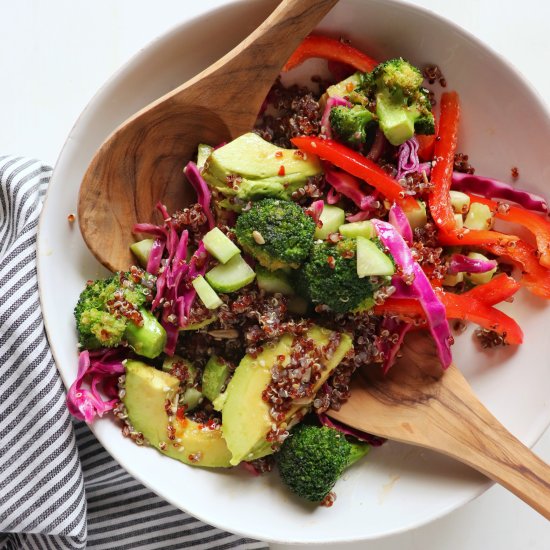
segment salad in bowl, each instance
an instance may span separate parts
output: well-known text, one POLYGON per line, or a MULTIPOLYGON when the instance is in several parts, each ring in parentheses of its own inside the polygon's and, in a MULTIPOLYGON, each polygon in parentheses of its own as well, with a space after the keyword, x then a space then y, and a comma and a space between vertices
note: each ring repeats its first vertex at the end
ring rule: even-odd
POLYGON ((181 167, 196 192, 196 203, 171 213, 159 201, 160 225, 145 221, 135 226, 136 242, 129 243, 137 264, 106 279, 89 280, 74 310, 80 348, 78 376, 68 392, 69 411, 88 422, 109 412, 120 421, 123 436, 191 466, 206 468, 244 468, 255 475, 277 469, 284 484, 301 498, 331 507, 335 497, 333 488, 345 469, 384 441, 334 422, 326 413, 345 404, 354 372, 359 368, 392 369, 405 335, 421 329, 430 331, 443 370, 452 363, 452 343, 469 321, 477 326, 476 336, 482 348, 522 345, 523 332, 516 320, 494 306, 511 301, 521 286, 542 300, 550 297, 550 229, 546 199, 485 175, 478 175, 459 148, 460 90, 451 92, 439 66, 417 67, 401 57, 378 61, 342 41, 315 34, 305 39, 284 67, 287 72, 311 57, 328 59, 332 79, 312 77, 312 89, 275 83, 262 108, 255 129, 227 143, 199 144, 196 159, 181 167))

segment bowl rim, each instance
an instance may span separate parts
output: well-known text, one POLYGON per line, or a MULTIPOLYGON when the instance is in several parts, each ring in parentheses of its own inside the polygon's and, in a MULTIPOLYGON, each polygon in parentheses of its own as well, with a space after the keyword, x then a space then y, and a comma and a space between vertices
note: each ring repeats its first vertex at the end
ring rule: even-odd
MULTIPOLYGON (((50 191, 57 183, 60 161, 63 157, 83 117, 90 112, 102 97, 109 94, 110 89, 138 66, 144 54, 153 50, 191 26, 199 24, 226 11, 234 6, 248 4, 254 0, 227 0, 218 6, 190 19, 185 19, 168 27, 164 32, 149 40, 112 73, 90 98, 72 126, 56 160, 41 210, 37 231, 36 250, 40 251, 47 210, 51 205, 50 191)), ((331 544, 354 543, 370 540, 379 540, 390 536, 402 534, 416 528, 420 528, 449 514, 477 498, 496 483, 489 479, 461 500, 441 509, 435 514, 396 529, 367 536, 335 537, 329 540, 310 542, 262 536, 252 530, 244 531, 225 524, 222 517, 213 519, 192 513, 182 507, 169 497, 159 493, 148 481, 135 472, 132 461, 121 462, 119 455, 105 447, 95 427, 92 423, 89 428, 105 450, 118 464, 134 478, 154 493, 168 502, 173 506, 214 527, 245 537, 251 537, 270 543, 326 546, 331 544)), ((524 73, 503 55, 491 46, 457 23, 429 8, 415 4, 407 0, 369 0, 373 3, 393 5, 405 10, 422 14, 437 24, 443 23, 464 39, 469 41, 495 58, 522 84, 526 92, 550 122, 550 106, 544 98, 539 90, 524 73)), ((36 256, 39 299, 45 329, 48 341, 56 329, 54 319, 45 313, 43 293, 46 286, 41 256, 38 252, 36 256)), ((543 428, 533 439, 526 441, 529 447, 534 446, 550 425, 550 406, 542 422, 543 428)), ((49 346, 58 372, 67 390, 74 379, 70 379, 57 367, 58 357, 55 347, 49 346)), ((274 1, 273 9, 277 6, 274 1)))

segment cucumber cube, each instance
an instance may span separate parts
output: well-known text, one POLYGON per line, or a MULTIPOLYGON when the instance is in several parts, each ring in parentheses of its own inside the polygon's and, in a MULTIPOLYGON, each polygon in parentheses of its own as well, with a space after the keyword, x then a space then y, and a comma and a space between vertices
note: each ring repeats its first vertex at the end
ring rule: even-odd
POLYGON ((153 239, 145 239, 134 243, 130 245, 130 250, 136 257, 139 263, 143 268, 147 267, 148 260, 154 241, 153 239))
POLYGON ((405 211, 405 214, 413 231, 417 228, 423 227, 426 225, 427 221, 426 204, 422 201, 417 201, 420 208, 413 210, 405 211))
POLYGON ((209 284, 218 292, 233 292, 249 284, 254 280, 256 275, 254 271, 240 255, 235 256, 225 264, 218 265, 206 273, 205 277, 209 284))
POLYGON ((456 228, 458 229, 462 229, 464 225, 464 222, 462 214, 454 214, 455 224, 456 228))
POLYGON ((490 229, 492 225, 493 217, 491 210, 487 205, 479 203, 472 203, 464 221, 464 227, 474 230, 485 230, 490 229))
POLYGON ((395 274, 395 268, 391 259, 379 249, 377 245, 372 241, 364 237, 357 237, 357 272, 359 279, 368 276, 389 276, 395 274))
POLYGON ((459 272, 455 274, 447 274, 443 279, 442 284, 445 286, 455 286, 460 283, 463 282, 464 278, 464 274, 463 272, 459 272))
POLYGON ((221 306, 223 303, 219 296, 218 296, 214 290, 202 276, 198 276, 191 282, 201 300, 208 309, 215 309, 221 306))
POLYGON ((224 264, 239 253, 240 255, 240 250, 219 228, 215 227, 203 236, 203 243, 208 252, 214 256, 218 261, 224 264))
POLYGON ((323 210, 320 216, 320 220, 322 223, 322 228, 317 228, 314 235, 316 239, 325 240, 330 233, 338 232, 340 226, 345 223, 345 211, 341 208, 332 205, 324 204, 323 210))
POLYGON ((287 274, 281 270, 271 271, 261 266, 257 266, 256 271, 257 283, 260 289, 270 293, 280 293, 284 295, 294 295, 294 290, 289 281, 287 274))
POLYGON ((450 201, 454 212, 458 214, 464 214, 468 211, 470 204, 470 197, 464 193, 458 191, 450 190, 450 201))
POLYGON ((344 224, 339 227, 339 232, 345 237, 351 238, 355 238, 361 236, 370 239, 375 236, 374 226, 370 221, 366 220, 365 221, 361 221, 344 224))
MULTIPOLYGON (((486 283, 490 282, 497 268, 496 267, 491 270, 483 273, 466 273, 465 275, 467 279, 471 282, 476 285, 486 284, 486 283)), ((468 255, 469 258, 481 260, 488 260, 488 258, 482 254, 474 252, 470 252, 468 255)))
POLYGON ((214 401, 220 394, 225 385, 230 373, 229 364, 215 355, 210 357, 205 366, 202 378, 202 389, 203 393, 210 401, 214 401))

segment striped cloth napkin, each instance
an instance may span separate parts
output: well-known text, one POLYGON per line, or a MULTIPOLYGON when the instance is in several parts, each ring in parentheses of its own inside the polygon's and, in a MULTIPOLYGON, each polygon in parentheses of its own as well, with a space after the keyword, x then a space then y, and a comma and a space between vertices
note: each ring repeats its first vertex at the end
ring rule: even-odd
POLYGON ((65 392, 49 349, 39 306, 35 246, 39 214, 52 169, 36 161, 20 158, 0 156, 0 549, 75 549, 79 548, 108 549, 220 549, 237 548, 246 549, 267 548, 266 544, 227 533, 205 524, 173 507, 131 477, 105 451, 84 423, 71 421, 65 403, 65 392))

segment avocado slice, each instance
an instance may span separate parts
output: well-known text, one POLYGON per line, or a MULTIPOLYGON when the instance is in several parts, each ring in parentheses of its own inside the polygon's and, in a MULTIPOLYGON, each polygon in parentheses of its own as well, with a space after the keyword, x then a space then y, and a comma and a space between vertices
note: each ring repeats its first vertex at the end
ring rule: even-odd
MULTIPOLYGON (((278 355, 285 355, 288 362, 294 336, 287 333, 275 344, 265 349, 255 358, 247 354, 241 361, 227 387, 222 410, 222 430, 224 438, 232 455, 231 464, 235 465, 244 460, 249 461, 272 453, 271 443, 266 440, 266 436, 270 430, 273 421, 269 413, 270 406, 262 399, 262 393, 271 381, 271 368, 275 364, 278 355)), ((342 334, 340 343, 331 358, 323 361, 324 371, 315 386, 315 392, 318 390, 352 347, 352 339, 346 334, 342 334)), ((312 326, 306 335, 313 340, 317 346, 326 346, 333 331, 316 326, 312 326)), ((291 407, 286 416, 287 424, 297 413, 310 405, 302 403, 291 407)))
POLYGON ((179 390, 179 380, 175 377, 139 361, 127 360, 125 364, 126 371, 125 394, 123 401, 128 413, 128 419, 135 430, 142 433, 149 443, 165 455, 190 465, 205 467, 230 467, 231 455, 224 440, 220 429, 207 430, 188 418, 179 419, 175 416, 169 417, 165 408, 166 400, 174 402, 179 390), (169 427, 173 427, 175 436, 174 441, 168 438, 169 427), (200 456, 198 461, 191 460, 189 456, 200 456))
MULTIPOLYGON (((293 149, 284 149, 266 141, 251 131, 213 151, 205 164, 202 174, 208 185, 226 197, 235 197, 244 201, 256 200, 268 197, 290 199, 292 194, 306 183, 309 177, 321 174, 322 170, 319 159, 313 155, 304 155, 293 149)), ((225 201, 224 206, 232 207, 225 201)))

